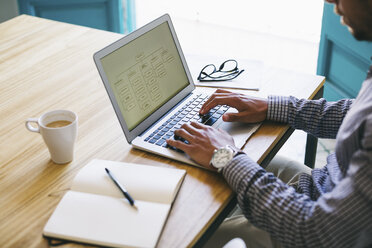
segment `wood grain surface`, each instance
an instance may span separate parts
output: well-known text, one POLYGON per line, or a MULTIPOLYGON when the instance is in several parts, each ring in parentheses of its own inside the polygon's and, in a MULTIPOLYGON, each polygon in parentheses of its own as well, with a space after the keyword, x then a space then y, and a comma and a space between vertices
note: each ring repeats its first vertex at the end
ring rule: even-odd
MULTIPOLYGON (((0 247, 48 247, 48 243, 42 235, 44 226, 63 195, 70 187, 72 180, 79 170, 93 158, 139 163, 167 167, 187 169, 187 175, 174 204, 158 244, 159 247, 185 247, 193 245, 234 196, 232 191, 220 175, 134 149, 127 143, 93 61, 93 53, 123 36, 119 34, 22 15, 6 22, 0 24, 0 200, 0 247), (52 161, 40 134, 29 132, 25 127, 25 119, 32 117, 39 117, 42 113, 57 109, 67 109, 76 112, 79 118, 78 138, 76 143, 74 161, 65 165, 56 165, 52 161)), ((310 75, 297 76, 288 72, 271 70, 259 95, 264 96, 271 94, 292 94, 300 97, 311 98, 323 84, 323 78, 310 75), (273 80, 281 77, 281 72, 286 80, 273 80)), ((289 127, 273 123, 265 123, 246 145, 245 150, 253 159, 260 162, 289 127)), ((68 247, 82 247, 77 244, 69 244, 68 247)))

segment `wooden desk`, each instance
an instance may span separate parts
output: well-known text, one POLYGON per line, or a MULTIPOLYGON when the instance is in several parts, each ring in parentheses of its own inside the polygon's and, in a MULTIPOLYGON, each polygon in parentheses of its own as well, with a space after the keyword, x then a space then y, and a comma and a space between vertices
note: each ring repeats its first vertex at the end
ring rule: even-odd
MULTIPOLYGON (((79 170, 93 158, 140 163, 159 166, 181 168, 187 170, 187 175, 171 211, 158 245, 160 247, 184 247, 194 245, 216 219, 224 217, 223 210, 233 202, 234 194, 220 175, 137 150, 133 149, 127 143, 92 59, 93 53, 123 36, 118 34, 26 16, 20 16, 0 25, 0 138, 0 247, 48 247, 47 241, 42 237, 42 229, 63 195, 69 188, 73 178, 79 170), (79 131, 74 160, 68 165, 57 165, 52 163, 47 149, 40 135, 27 131, 24 125, 25 120, 30 117, 39 117, 42 113, 55 109, 71 109, 79 115, 79 131)), ((273 70, 266 77, 267 81, 259 94, 265 95, 269 93, 288 95, 292 94, 299 97, 312 98, 323 85, 323 77, 295 74, 273 70)), ((265 123, 246 145, 245 150, 252 158, 259 162, 263 161, 288 130, 288 126, 271 123, 265 123)))

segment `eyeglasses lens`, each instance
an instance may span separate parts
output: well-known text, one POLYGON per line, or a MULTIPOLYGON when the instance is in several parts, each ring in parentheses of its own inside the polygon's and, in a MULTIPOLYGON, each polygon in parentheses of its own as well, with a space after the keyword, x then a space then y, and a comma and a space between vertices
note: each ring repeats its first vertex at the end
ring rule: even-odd
POLYGON ((221 65, 219 69, 222 72, 232 72, 237 70, 238 69, 237 66, 237 62, 234 60, 228 60, 221 64, 221 65))
POLYGON ((202 71, 204 73, 208 75, 210 75, 215 72, 216 72, 216 69, 214 65, 210 64, 210 65, 205 66, 202 71))

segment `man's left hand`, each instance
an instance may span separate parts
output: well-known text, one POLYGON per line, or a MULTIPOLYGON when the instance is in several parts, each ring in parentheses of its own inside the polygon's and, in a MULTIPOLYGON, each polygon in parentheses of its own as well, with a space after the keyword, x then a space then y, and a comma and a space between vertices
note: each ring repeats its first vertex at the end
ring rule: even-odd
POLYGON ((225 131, 220 129, 216 129, 196 122, 192 122, 191 124, 186 124, 182 125, 181 129, 175 130, 175 135, 180 137, 188 141, 188 144, 182 141, 169 139, 167 142, 169 145, 179 149, 183 151, 189 155, 194 161, 203 166, 210 169, 216 170, 210 163, 213 154, 215 150, 228 145, 235 147, 234 141, 232 137, 225 131))

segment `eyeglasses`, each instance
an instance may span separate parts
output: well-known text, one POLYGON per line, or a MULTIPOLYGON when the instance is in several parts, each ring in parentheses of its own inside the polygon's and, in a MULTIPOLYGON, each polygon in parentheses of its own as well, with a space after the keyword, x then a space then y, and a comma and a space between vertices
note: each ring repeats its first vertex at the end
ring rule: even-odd
POLYGON ((245 69, 239 70, 238 68, 238 64, 236 60, 230 59, 224 62, 220 65, 218 70, 217 70, 215 65, 211 64, 206 65, 201 71, 197 79, 201 82, 216 81, 226 81, 231 80, 239 76, 244 70, 245 69))

